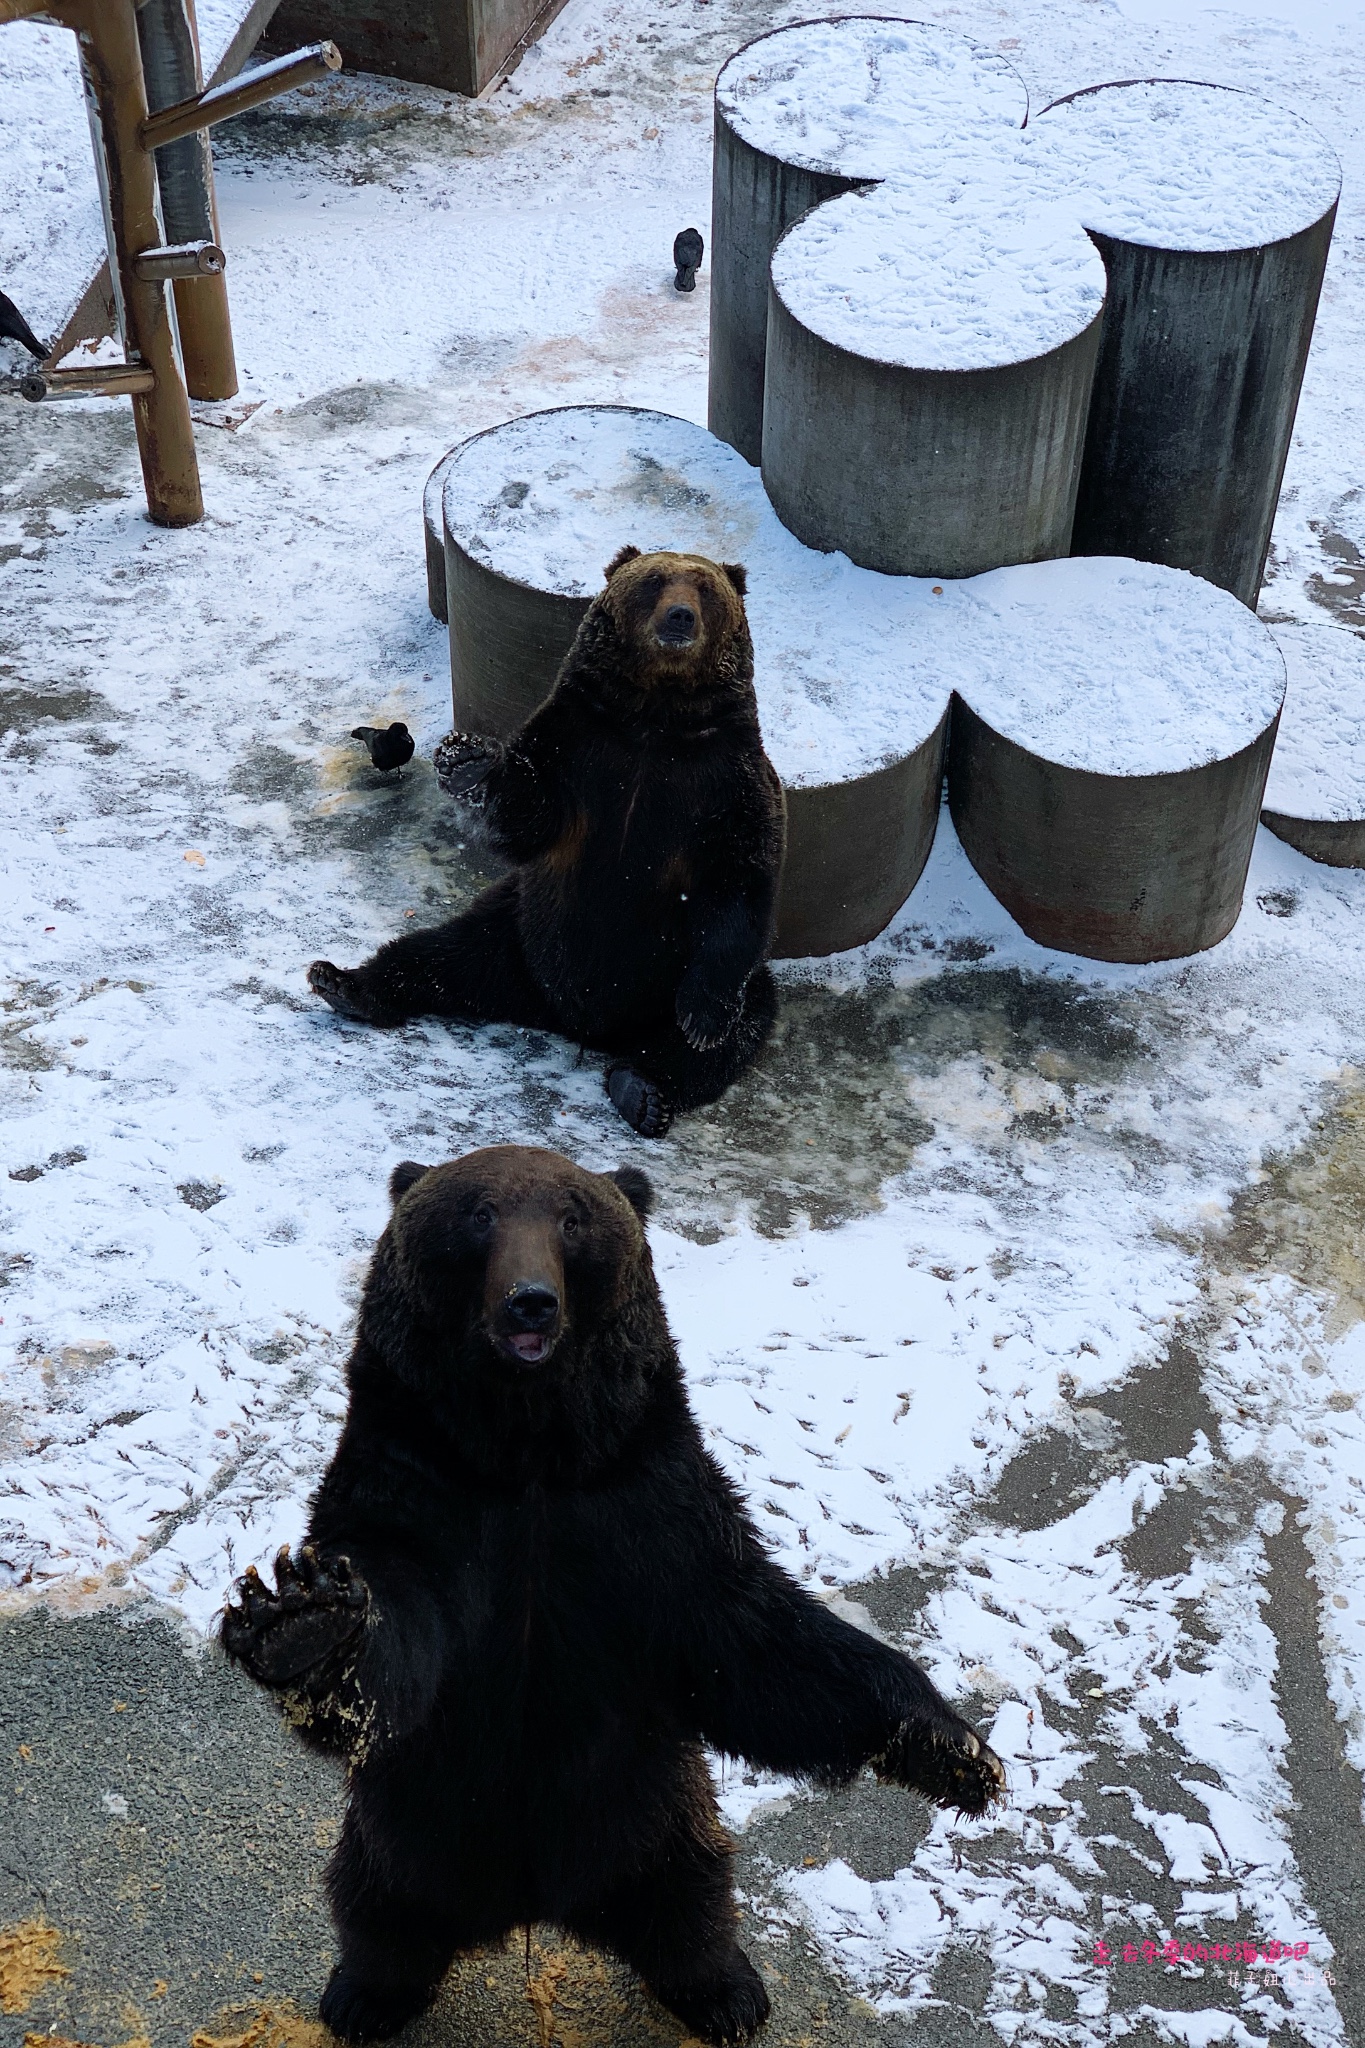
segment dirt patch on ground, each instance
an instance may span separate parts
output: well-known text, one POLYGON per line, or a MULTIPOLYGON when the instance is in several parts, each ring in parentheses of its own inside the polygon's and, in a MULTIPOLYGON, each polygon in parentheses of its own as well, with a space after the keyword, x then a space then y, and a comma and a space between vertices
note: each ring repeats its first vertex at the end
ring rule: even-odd
POLYGON ((52 1983, 68 1976, 71 1972, 57 1959, 63 1938, 59 1930, 38 1917, 0 1931, 0 2010, 9 2015, 24 2013, 39 1992, 52 1983))

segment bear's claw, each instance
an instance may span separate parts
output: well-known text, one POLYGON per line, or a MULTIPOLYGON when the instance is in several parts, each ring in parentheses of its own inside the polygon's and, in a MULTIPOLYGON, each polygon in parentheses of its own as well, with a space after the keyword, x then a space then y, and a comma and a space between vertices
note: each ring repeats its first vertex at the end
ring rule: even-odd
POLYGON ((263 1685, 286 1686, 355 1638, 364 1626, 370 1598, 365 1582, 353 1574, 347 1557, 323 1561, 311 1545, 305 1543, 295 1560, 286 1545, 275 1558, 276 1589, 272 1592, 252 1565, 237 1583, 235 1603, 230 1601, 224 1611, 220 1630, 223 1647, 263 1685))
POLYGON ((625 1121, 643 1138, 661 1138, 666 1134, 673 1120, 673 1112, 660 1088, 627 1065, 610 1068, 606 1076, 606 1086, 611 1100, 625 1121))
POLYGON ((736 1946, 723 1975, 699 1984, 650 1986, 658 2000, 683 2021, 689 2032, 716 2048, 733 2048, 752 2039, 770 2017, 770 2000, 761 1978, 746 1954, 736 1946))

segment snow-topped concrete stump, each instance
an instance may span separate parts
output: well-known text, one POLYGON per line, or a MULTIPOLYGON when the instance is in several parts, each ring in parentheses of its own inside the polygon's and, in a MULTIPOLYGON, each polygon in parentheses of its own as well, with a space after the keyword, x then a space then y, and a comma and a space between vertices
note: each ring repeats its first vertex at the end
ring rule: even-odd
POLYGON ((1332 150, 1309 124, 1251 93, 1199 82, 1130 81, 1090 88, 1045 108, 1029 131, 1076 193, 1080 214, 1105 259, 1109 291, 1072 544, 1078 554, 1127 555, 1189 569, 1256 605, 1336 212, 1341 173, 1332 150))
POLYGON ((584 407, 533 414, 475 436, 439 463, 426 493, 431 609, 448 608, 455 723, 462 728, 507 736, 541 703, 612 556, 625 543, 740 562, 748 569, 758 703, 764 742, 787 794, 788 836, 775 950, 780 957, 827 953, 863 943, 883 928, 908 896, 925 864, 937 825, 948 695, 934 660, 917 661, 915 620, 933 604, 929 586, 866 575, 842 558, 808 552, 775 518, 756 473, 728 446, 689 421, 631 408, 584 407), (444 579, 437 572, 437 538, 444 553, 444 579))
POLYGON ((1265 793, 1262 821, 1273 834, 1315 860, 1336 866, 1365 867, 1365 643, 1349 629, 1326 623, 1278 625, 1273 631, 1286 663, 1288 682, 1284 712, 1265 793))
POLYGON ((842 549, 858 564, 888 573, 964 577, 1008 564, 1051 558, 1068 553, 1106 288, 1103 264, 1087 234, 1065 208, 1020 195, 1028 160, 987 154, 964 175, 959 157, 936 179, 851 193, 818 207, 786 232, 771 258, 762 449, 763 479, 780 519, 813 549, 842 549))
POLYGON ((956 678, 949 756, 949 801, 961 842, 978 873, 1031 938, 1056 950, 1099 959, 1139 963, 1188 955, 1211 947, 1230 931, 1239 913, 1285 688, 1283 658, 1269 632, 1233 596, 1186 572, 1127 560, 1075 558, 982 576, 970 587, 986 611, 973 630, 969 673, 956 678))
POLYGON ((912 186, 920 176, 939 177, 943 159, 981 139, 1020 130, 1029 113, 1024 82, 1004 59, 943 28, 917 21, 850 16, 780 28, 741 49, 723 66, 716 84, 711 251, 709 425, 755 466, 761 456, 769 259, 783 231, 817 203, 892 175, 912 186))

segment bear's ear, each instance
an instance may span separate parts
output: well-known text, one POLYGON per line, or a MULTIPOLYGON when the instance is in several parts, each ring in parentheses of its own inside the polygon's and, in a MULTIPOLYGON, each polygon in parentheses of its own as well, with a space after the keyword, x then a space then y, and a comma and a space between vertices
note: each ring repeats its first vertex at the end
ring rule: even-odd
POLYGON ((395 1206, 412 1187, 432 1169, 425 1165, 410 1161, 404 1161, 397 1165, 390 1176, 389 1185, 390 1200, 395 1206))
POLYGON ((648 1177, 642 1169, 628 1165, 618 1168, 608 1175, 626 1196, 642 1221, 648 1217, 654 1207, 654 1191, 648 1177))
POLYGON ((618 571, 630 562, 640 557, 641 551, 633 545, 625 544, 614 556, 605 569, 605 577, 608 583, 618 571))
POLYGON ((726 563, 720 565, 724 574, 740 597, 745 597, 747 593, 747 570, 743 565, 726 563))

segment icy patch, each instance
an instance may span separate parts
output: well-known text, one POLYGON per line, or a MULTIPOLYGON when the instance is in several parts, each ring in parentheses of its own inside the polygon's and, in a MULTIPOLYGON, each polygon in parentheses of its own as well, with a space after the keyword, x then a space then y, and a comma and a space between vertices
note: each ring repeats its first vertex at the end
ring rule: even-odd
POLYGON ((1185 571, 1118 558, 1079 557, 989 572, 964 585, 985 616, 963 659, 976 659, 976 673, 954 681, 977 715, 1008 738, 1058 765, 1109 775, 1155 774, 1188 770, 1236 753, 1256 739, 1274 719, 1284 698, 1284 663, 1270 632, 1230 594, 1185 571))
POLYGON ((1265 809, 1298 818, 1328 821, 1358 821, 1365 817, 1365 641, 1343 628, 1324 624, 1278 626, 1273 633, 1284 657, 1289 683, 1264 801, 1265 809))
POLYGON ((965 181, 957 170, 940 173, 933 190, 889 184, 833 199, 798 221, 779 242, 772 261, 772 285, 787 309, 801 325, 837 348, 883 363, 924 370, 975 370, 1020 362, 1048 353, 1083 332, 1100 313, 1106 290, 1104 263, 1068 203, 1018 202, 1019 169, 1009 157, 997 170, 965 181))
POLYGON ((740 50, 719 72, 715 103, 733 130, 755 149, 802 168, 849 177, 875 179, 908 173, 979 137, 1020 130, 1028 114, 1028 88, 1005 59, 944 28, 918 21, 853 16, 783 27, 740 50))
POLYGON ((1181 80, 1151 80, 1097 87, 1045 108, 1032 127, 1078 190, 1084 224, 1097 232, 1140 245, 1169 249, 1210 251, 1252 248, 1296 234, 1320 219, 1339 197, 1342 171, 1333 150, 1316 130, 1299 117, 1248 91, 1181 80))

